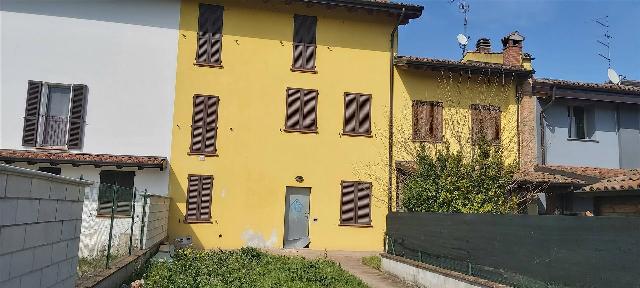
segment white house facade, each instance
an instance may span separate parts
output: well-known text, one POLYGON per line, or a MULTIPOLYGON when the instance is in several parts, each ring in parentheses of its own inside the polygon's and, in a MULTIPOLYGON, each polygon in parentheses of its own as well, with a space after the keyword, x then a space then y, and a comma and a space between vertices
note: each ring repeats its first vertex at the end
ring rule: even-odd
MULTIPOLYGON (((127 187, 157 195, 167 195, 169 177, 168 160, 170 150, 180 8, 179 0, 107 1, 44 0, 32 1, 0 0, 0 162, 70 177, 127 187)), ((94 216, 99 213, 95 199, 85 199, 84 215, 94 216)), ((96 190, 85 196, 97 198, 100 191, 96 190)))

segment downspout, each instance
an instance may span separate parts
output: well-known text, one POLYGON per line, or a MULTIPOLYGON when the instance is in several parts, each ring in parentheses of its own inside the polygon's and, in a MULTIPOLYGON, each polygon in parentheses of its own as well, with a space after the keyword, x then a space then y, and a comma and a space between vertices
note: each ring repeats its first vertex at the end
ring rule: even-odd
POLYGON ((546 128, 544 122, 544 112, 552 105, 555 100, 556 90, 556 86, 554 85, 552 89, 552 95, 550 102, 543 107, 540 112, 539 118, 540 124, 540 135, 541 159, 542 165, 546 165, 546 157, 545 136, 545 132, 546 128))
POLYGON ((400 25, 404 17, 405 12, 405 8, 402 8, 402 11, 395 26, 390 35, 390 56, 389 67, 390 71, 389 100, 389 120, 388 127, 389 131, 388 146, 388 193, 387 197, 388 205, 388 212, 392 212, 393 190, 393 147, 394 133, 393 131, 394 127, 393 123, 394 103, 394 71, 395 49, 395 40, 399 25, 400 25))
POLYGON ((517 156, 518 166, 521 170, 522 167, 521 154, 521 142, 520 125, 521 121, 520 117, 521 111, 520 113, 521 108, 522 94, 522 85, 518 85, 516 81, 516 93, 515 98, 516 96, 517 110, 516 109, 517 115, 516 114, 517 123, 516 127, 517 143, 517 156))

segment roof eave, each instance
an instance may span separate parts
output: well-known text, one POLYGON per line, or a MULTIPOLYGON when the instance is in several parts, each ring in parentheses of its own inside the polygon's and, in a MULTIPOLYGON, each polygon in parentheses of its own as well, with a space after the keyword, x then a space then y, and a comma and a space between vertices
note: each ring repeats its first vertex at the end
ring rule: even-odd
POLYGON ((119 169, 124 168, 138 168, 139 170, 146 169, 158 169, 162 172, 166 167, 166 159, 163 159, 161 163, 137 163, 125 162, 103 161, 82 160, 70 159, 55 159, 32 157, 14 157, 0 156, 0 161, 8 164, 17 163, 26 163, 30 165, 35 164, 49 164, 53 166, 62 165, 71 165, 75 167, 84 166, 93 166, 97 168, 108 166, 112 166, 119 169))
POLYGON ((500 73, 512 74, 521 77, 527 77, 535 73, 535 70, 515 69, 507 67, 486 67, 475 65, 470 65, 462 63, 457 64, 449 63, 433 63, 402 59, 396 59, 395 66, 404 69, 408 69, 420 71, 441 71, 443 70, 459 72, 466 71, 472 74, 478 74, 488 72, 496 71, 500 73))
POLYGON ((295 1, 309 4, 313 4, 335 6, 351 9, 362 9, 370 11, 375 11, 386 12, 400 16, 402 13, 403 18, 399 24, 407 24, 409 20, 419 18, 422 14, 424 7, 419 5, 411 5, 398 3, 388 2, 365 1, 361 0, 295 0, 295 1))

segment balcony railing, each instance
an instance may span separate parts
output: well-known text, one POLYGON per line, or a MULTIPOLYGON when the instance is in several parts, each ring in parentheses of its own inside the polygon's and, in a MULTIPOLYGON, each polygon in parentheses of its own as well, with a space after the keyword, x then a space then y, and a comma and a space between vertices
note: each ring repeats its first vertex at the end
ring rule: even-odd
POLYGON ((58 147, 62 147, 66 146, 67 138, 67 134, 69 121, 68 117, 56 116, 41 116, 41 123, 43 123, 43 131, 42 140, 39 146, 58 147))

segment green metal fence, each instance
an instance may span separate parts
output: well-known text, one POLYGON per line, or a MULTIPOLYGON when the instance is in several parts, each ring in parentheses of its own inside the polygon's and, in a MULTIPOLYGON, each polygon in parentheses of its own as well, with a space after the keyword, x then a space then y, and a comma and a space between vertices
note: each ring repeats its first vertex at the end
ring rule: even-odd
POLYGON ((514 287, 640 287, 640 265, 640 217, 597 217, 551 216, 472 214, 418 213, 394 212, 387 215, 387 235, 385 241, 385 251, 389 254, 514 287))
POLYGON ((78 271, 80 277, 92 276, 103 269, 111 268, 116 261, 131 255, 144 247, 144 238, 147 215, 147 203, 150 195, 146 189, 142 190, 135 187, 123 187, 104 183, 100 183, 89 188, 85 194, 85 203, 83 215, 83 227, 81 235, 81 249, 78 271))

